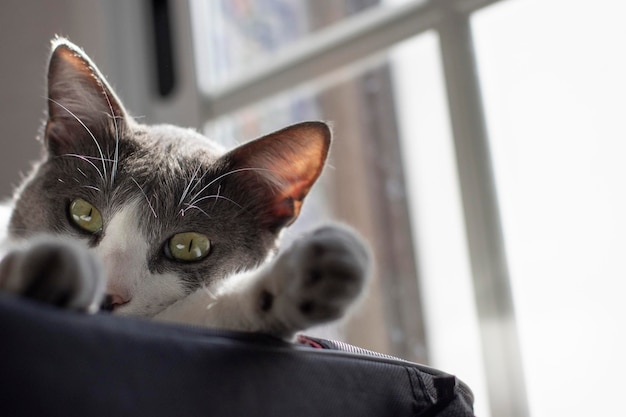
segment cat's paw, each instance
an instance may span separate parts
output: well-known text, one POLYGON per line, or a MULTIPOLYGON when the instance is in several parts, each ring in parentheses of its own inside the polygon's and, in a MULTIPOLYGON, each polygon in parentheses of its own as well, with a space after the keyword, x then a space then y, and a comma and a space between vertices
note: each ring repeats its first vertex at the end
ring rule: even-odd
POLYGON ((83 311, 96 312, 103 298, 105 278, 102 274, 102 269, 94 256, 81 246, 66 241, 50 238, 37 241, 24 248, 11 251, 2 260, 0 264, 0 291, 7 292, 64 308, 83 311))
POLYGON ((286 330, 287 335, 309 327, 338 319, 344 316, 346 312, 364 292, 370 274, 371 262, 368 248, 357 234, 348 228, 337 226, 326 226, 318 229, 297 240, 285 253, 281 254, 272 267, 272 279, 267 281, 268 285, 261 294, 261 309, 269 314, 273 313, 286 330))

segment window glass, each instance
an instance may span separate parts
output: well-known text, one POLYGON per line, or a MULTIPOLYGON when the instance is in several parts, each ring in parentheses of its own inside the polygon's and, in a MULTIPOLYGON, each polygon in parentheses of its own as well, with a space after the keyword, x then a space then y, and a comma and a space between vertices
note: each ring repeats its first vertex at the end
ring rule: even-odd
MULTIPOLYGON (((340 220, 354 226, 367 238, 374 250, 377 267, 374 282, 363 307, 344 330, 323 329, 325 335, 343 339, 368 348, 420 362, 427 362, 421 301, 416 275, 416 268, 399 146, 390 65, 383 54, 377 58, 311 81, 306 85, 266 99, 234 113, 209 122, 206 126, 207 134, 230 146, 302 120, 321 119, 333 122, 334 138, 329 165, 322 178, 308 198, 300 218, 285 236, 285 243, 305 229, 330 219, 340 220)), ((332 8, 330 4, 311 2, 317 8, 332 8)), ((328 12, 321 10, 316 15, 324 15, 328 12)))
POLYGON ((210 93, 215 86, 220 86, 255 68, 267 63, 282 53, 289 52, 290 48, 298 48, 298 43, 312 33, 348 18, 376 7, 389 7, 409 1, 425 2, 425 0, 395 0, 391 1, 367 0, 244 0, 191 0, 191 7, 197 62, 199 84, 204 93, 210 93))
POLYGON ((416 361, 425 362, 427 358, 423 332, 423 320, 418 289, 403 174, 400 162, 394 105, 391 94, 389 64, 383 59, 377 64, 354 70, 349 77, 339 77, 334 83, 320 82, 273 97, 207 124, 207 134, 224 143, 241 142, 303 120, 318 119, 331 121, 333 128, 333 141, 329 163, 322 177, 308 198, 298 221, 290 227, 283 240, 284 245, 303 231, 328 220, 338 220, 354 226, 370 243, 376 258, 375 280, 367 298, 353 320, 342 329, 324 328, 320 335, 342 339, 371 349, 416 361))
POLYGON ((489 417, 478 329, 454 156, 436 35, 429 32, 394 47, 376 61, 358 64, 336 77, 314 80, 306 87, 292 90, 207 124, 208 135, 219 139, 222 143, 239 142, 301 120, 321 119, 334 121, 334 137, 330 165, 304 206, 303 214, 286 235, 287 241, 312 225, 329 220, 340 220, 353 225, 365 235, 372 245, 377 261, 376 278, 364 307, 345 329, 323 328, 321 335, 343 339, 379 351, 396 355, 454 372, 475 390, 477 414, 489 417))
POLYGON ((477 415, 489 416, 477 318, 460 197, 460 193, 440 58, 438 38, 435 33, 428 33, 397 45, 391 52, 391 58, 404 166, 411 213, 413 233, 416 243, 416 257, 419 261, 420 285, 426 319, 426 332, 431 364, 435 367, 452 370, 471 386, 476 396, 475 410, 477 415))
POLYGON ((626 55, 622 54, 626 30, 623 21, 626 5, 617 1, 528 0, 504 2, 476 14, 473 23, 496 176, 524 359, 532 416, 579 416, 613 414, 618 408, 623 384, 621 380, 626 370, 626 338, 623 331, 626 306, 622 299, 626 289, 626 215, 626 163, 626 127, 623 116, 626 93, 626 55), (571 399, 574 392, 582 392, 584 398, 571 399))
MULTIPOLYGON (((331 219, 343 221, 356 227, 371 243, 376 259, 375 280, 363 307, 344 329, 330 328, 321 329, 321 335, 343 339, 361 346, 454 372, 474 389, 476 396, 476 410, 479 415, 489 416, 476 313, 453 150, 440 63, 438 38, 433 32, 400 44, 385 53, 311 81, 306 84, 207 123, 207 134, 228 147, 302 120, 321 119, 334 122, 334 139, 329 167, 307 200, 300 218, 285 237, 287 241, 312 225, 331 219)), ((327 16, 339 3, 311 2, 307 5, 313 12, 305 14, 315 27, 324 27, 315 16, 327 16)), ((236 67, 225 61, 226 73, 236 67)), ((402 1, 392 0, 385 7, 402 1)))

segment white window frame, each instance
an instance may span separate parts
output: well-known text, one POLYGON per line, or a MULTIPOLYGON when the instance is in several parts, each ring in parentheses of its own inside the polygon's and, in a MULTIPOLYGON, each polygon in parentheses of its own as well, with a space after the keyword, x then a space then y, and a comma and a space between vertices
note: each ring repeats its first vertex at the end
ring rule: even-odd
MULTIPOLYGON (((413 1, 401 6, 372 8, 318 32, 309 35, 271 60, 210 91, 204 91, 196 85, 195 91, 186 88, 166 106, 183 103, 189 111, 184 120, 198 127, 257 102, 383 52, 400 42, 428 31, 434 31, 438 34, 454 142, 474 290, 491 415, 524 417, 529 415, 518 333, 505 248, 473 42, 470 22, 472 13, 502 0, 432 0, 427 2, 413 1)), ((201 27, 191 21, 198 16, 201 1, 190 0, 186 2, 172 2, 175 25, 184 28, 201 27)), ((194 70, 189 64, 197 58, 189 41, 192 37, 190 28, 176 44, 177 59, 187 63, 180 78, 188 81, 196 79, 194 70)))

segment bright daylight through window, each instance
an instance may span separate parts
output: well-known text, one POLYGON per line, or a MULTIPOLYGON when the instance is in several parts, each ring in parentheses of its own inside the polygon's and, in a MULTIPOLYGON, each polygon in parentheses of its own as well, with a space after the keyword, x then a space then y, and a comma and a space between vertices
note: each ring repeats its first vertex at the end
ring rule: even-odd
POLYGON ((356 0, 343 2, 281 1, 264 3, 193 0, 194 37, 208 41, 195 43, 200 87, 209 105, 220 105, 219 96, 243 97, 256 87, 246 85, 246 77, 261 68, 278 71, 298 67, 298 50, 323 41, 317 34, 367 13, 372 22, 393 8, 404 7, 424 28, 396 38, 352 66, 330 76, 322 70, 299 83, 279 85, 258 102, 227 104, 216 119, 207 111, 209 133, 225 142, 252 137, 298 120, 320 118, 336 122, 332 166, 311 199, 299 225, 305 228, 319 219, 334 218, 352 223, 372 240, 379 264, 378 275, 366 311, 345 337, 352 342, 456 372, 476 392, 476 415, 499 417, 503 408, 526 416, 525 402, 532 417, 602 415, 610 412, 611 404, 570 400, 575 391, 592 398, 620 397, 620 374, 626 373, 626 340, 620 330, 626 307, 620 298, 626 289, 626 227, 624 186, 626 145, 621 103, 626 95, 626 59, 623 52, 625 4, 612 0, 537 0, 465 1, 356 0), (474 160, 461 152, 481 141, 482 111, 466 112, 455 101, 476 87, 478 106, 483 103, 488 141, 484 170, 471 171, 474 160), (512 288, 513 301, 491 316, 485 305, 498 305, 498 291, 484 293, 477 285, 482 270, 512 288), (467 177, 478 173, 479 187, 491 181, 491 161, 498 199, 483 205, 467 177), (475 241, 492 232, 502 259, 487 250, 477 256, 475 241), (494 207, 491 228, 475 228, 476 208, 494 207), (469 17, 471 31, 458 30, 454 23, 469 17), (458 131, 468 121, 478 127, 478 134, 458 131), (512 357, 518 372, 498 372, 512 357), (466 73, 474 69, 474 51, 478 82, 466 73), (274 57, 286 65, 272 69, 274 57))
POLYGON ((626 195, 623 188, 626 175, 626 127, 624 123, 626 88, 626 57, 624 51, 626 5, 620 1, 520 0, 504 2, 476 15, 473 23, 507 247, 531 411, 533 417, 609 415, 617 413, 615 405, 600 399, 621 397, 625 365, 626 338, 623 331, 626 308, 623 298, 626 291, 626 195))

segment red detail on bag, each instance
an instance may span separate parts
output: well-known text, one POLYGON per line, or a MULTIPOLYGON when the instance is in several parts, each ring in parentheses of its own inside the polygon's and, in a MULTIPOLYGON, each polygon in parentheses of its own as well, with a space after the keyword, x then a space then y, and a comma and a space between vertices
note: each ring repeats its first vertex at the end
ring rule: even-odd
POLYGON ((297 342, 300 344, 308 346, 313 348, 320 349, 325 349, 322 345, 315 341, 303 335, 298 335, 297 338, 297 342))

